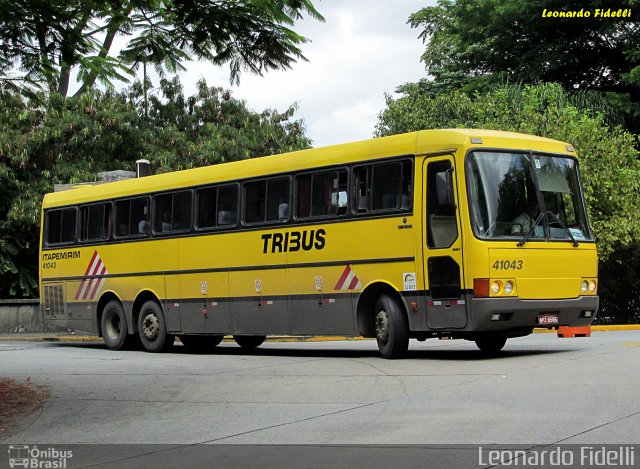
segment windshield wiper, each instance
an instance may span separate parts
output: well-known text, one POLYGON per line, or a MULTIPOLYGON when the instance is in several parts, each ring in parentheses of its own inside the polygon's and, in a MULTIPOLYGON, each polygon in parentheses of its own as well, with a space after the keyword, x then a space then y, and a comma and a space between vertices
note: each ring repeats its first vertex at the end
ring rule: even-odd
POLYGON ((575 239, 570 230, 555 214, 550 211, 547 211, 547 215, 548 214, 553 218, 555 222, 559 224, 561 228, 562 228, 566 231, 569 236, 574 247, 578 247, 580 245, 579 244, 575 239))
POLYGON ((578 247, 579 243, 575 239, 573 235, 569 229, 554 213, 550 211, 546 211, 539 214, 529 230, 526 234, 517 244, 518 248, 519 247, 523 246, 529 239, 535 231, 535 229, 540 223, 545 214, 548 215, 566 231, 574 247, 578 247))
POLYGON ((545 214, 546 213, 542 212, 538 216, 534 222, 529 230, 517 244, 518 248, 524 245, 532 235, 535 231, 535 228, 538 226, 545 214))

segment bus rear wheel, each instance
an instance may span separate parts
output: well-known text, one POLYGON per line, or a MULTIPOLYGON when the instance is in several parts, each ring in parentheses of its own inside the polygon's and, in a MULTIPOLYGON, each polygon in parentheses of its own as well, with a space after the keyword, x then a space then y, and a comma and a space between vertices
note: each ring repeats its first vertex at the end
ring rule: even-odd
POLYGON ((234 335, 233 337, 237 344, 241 347, 245 349, 251 350, 256 348, 260 346, 265 340, 267 336, 252 336, 234 335))
POLYGON ((101 328, 104 342, 109 349, 114 350, 118 350, 124 347, 127 340, 127 323, 123 307, 119 301, 111 300, 106 305, 103 311, 101 322, 101 328))
POLYGON ((223 335, 206 336, 184 335, 179 337, 186 350, 190 352, 201 353, 212 351, 216 346, 220 344, 223 338, 223 335))
POLYGON ((486 338, 480 339, 475 340, 476 345, 482 352, 489 353, 497 353, 505 346, 507 339, 505 338, 486 338))
POLYGON ((387 295, 383 294, 379 298, 376 304, 374 312, 374 321, 377 344, 382 357, 388 359, 398 358, 404 355, 408 349, 409 335, 409 328, 407 319, 402 307, 396 300, 387 295))
POLYGON ((173 343, 173 337, 168 334, 162 309, 156 301, 147 301, 142 306, 138 320, 138 328, 140 340, 144 348, 149 352, 160 352, 169 348, 173 343))

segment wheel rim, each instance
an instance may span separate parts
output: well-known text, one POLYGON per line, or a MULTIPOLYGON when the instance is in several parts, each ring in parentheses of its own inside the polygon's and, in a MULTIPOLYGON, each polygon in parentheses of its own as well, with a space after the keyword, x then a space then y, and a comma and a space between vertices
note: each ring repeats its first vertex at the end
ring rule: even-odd
POLYGON ((389 338, 389 318, 387 312, 383 309, 377 312, 376 319, 376 333, 377 339, 383 343, 387 343, 389 338))
POLYGON ((149 313, 144 317, 143 322, 143 333, 146 339, 150 340, 154 340, 158 337, 159 331, 159 322, 157 317, 154 313, 149 313))
POLYGON ((121 331, 121 326, 120 315, 111 313, 108 318, 107 323, 106 332, 109 338, 113 340, 117 339, 120 335, 121 331))

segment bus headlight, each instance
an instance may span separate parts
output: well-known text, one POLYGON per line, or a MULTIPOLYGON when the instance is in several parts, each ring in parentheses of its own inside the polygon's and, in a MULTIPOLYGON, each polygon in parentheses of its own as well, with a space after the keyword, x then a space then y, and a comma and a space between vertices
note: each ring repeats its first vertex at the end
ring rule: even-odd
POLYGON ((507 281, 504 286, 504 292, 506 295, 510 295, 513 291, 513 284, 511 281, 507 281))
POLYGON ((495 295, 496 295, 500 292, 501 286, 499 282, 497 281, 493 281, 491 285, 491 292, 495 295))
POLYGON ((581 286, 581 293, 583 294, 587 294, 592 295, 597 293, 597 279, 593 278, 589 278, 585 279, 582 279, 581 286))

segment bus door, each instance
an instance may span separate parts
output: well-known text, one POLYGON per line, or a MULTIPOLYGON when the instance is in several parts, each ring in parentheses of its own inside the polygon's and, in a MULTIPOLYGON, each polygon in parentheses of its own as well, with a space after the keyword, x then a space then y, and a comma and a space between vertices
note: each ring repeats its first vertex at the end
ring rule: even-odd
POLYGON ((454 160, 452 155, 425 159, 423 170, 423 179, 425 186, 423 190, 424 202, 423 240, 424 258, 423 264, 427 307, 427 324, 432 329, 464 328, 467 322, 466 309, 463 293, 462 244, 458 206, 454 160))

